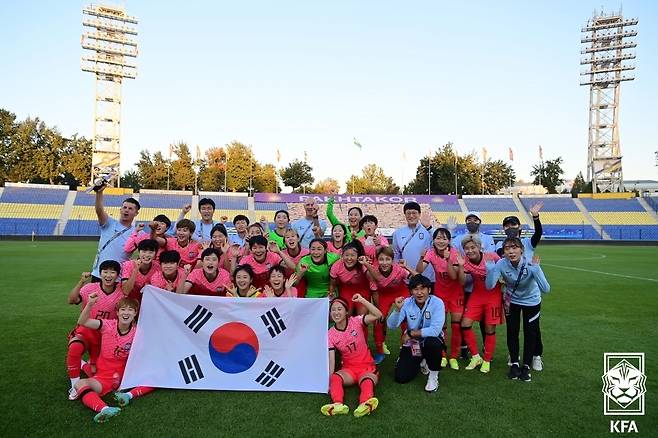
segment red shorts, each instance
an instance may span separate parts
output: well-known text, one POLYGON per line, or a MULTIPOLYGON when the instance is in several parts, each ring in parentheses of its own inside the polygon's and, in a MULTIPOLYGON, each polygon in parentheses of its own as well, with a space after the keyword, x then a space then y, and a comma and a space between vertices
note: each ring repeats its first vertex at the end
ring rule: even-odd
MULTIPOLYGON (((362 297, 370 302, 371 296, 371 291, 368 289, 362 289, 348 288, 344 287, 339 289, 339 296, 347 301, 350 308, 347 310, 351 310, 354 306, 352 299, 353 295, 357 293, 361 294, 362 297)), ((360 304, 356 304, 357 311, 364 307, 360 304)))
POLYGON ((348 374, 353 380, 357 385, 362 378, 368 374, 373 374, 378 376, 376 367, 372 365, 366 366, 355 366, 347 367, 343 366, 340 370, 341 371, 348 374))
POLYGON ((483 293, 477 293, 471 295, 465 308, 463 316, 474 321, 481 321, 484 316, 484 323, 490 325, 499 325, 503 323, 502 298, 499 293, 494 293, 487 292, 483 293))
POLYGON ((108 368, 109 369, 102 369, 101 367, 93 377, 93 379, 97 380, 101 385, 101 390, 99 394, 101 397, 109 393, 118 389, 120 385, 122 377, 122 371, 120 370, 108 368))
POLYGON ((78 325, 69 333, 68 338, 69 342, 74 337, 80 339, 84 344, 89 354, 89 359, 90 363, 95 363, 100 352, 101 333, 97 330, 90 329, 86 327, 78 325))
POLYGON ((460 291, 442 292, 436 293, 436 297, 437 296, 443 300, 446 312, 447 313, 464 313, 464 295, 463 290, 458 290, 460 291))

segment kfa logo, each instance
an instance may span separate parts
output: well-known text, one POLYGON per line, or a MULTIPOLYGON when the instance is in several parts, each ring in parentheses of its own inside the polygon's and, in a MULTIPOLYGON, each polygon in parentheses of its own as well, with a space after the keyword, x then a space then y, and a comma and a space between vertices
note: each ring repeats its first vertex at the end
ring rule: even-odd
POLYGON ((603 385, 602 391, 604 395, 604 415, 644 415, 645 407, 646 378, 645 374, 644 353, 604 353, 604 373, 602 377, 603 385))

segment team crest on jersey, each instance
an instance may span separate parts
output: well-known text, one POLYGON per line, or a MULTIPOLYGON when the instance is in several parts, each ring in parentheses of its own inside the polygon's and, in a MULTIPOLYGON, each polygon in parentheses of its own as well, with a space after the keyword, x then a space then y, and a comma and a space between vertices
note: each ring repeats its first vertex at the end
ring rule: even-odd
POLYGON ((196 257, 196 251, 189 251, 188 254, 189 258, 193 258, 196 257))
POLYGON ((352 330, 350 334, 352 335, 350 336, 357 337, 357 332, 356 330, 352 330))
POLYGON ((424 240, 424 233, 420 232, 422 233, 419 233, 419 238, 420 240, 424 240))
POLYGON ((428 310, 427 309, 424 313, 425 320, 426 319, 431 319, 431 312, 428 310))

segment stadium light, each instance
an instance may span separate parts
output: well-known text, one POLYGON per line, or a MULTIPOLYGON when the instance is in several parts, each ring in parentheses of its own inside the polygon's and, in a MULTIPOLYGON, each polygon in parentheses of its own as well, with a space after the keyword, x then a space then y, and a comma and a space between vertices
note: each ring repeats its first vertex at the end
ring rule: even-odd
POLYGON ((130 37, 138 34, 135 26, 139 21, 134 17, 128 16, 123 8, 113 6, 93 4, 82 9, 84 29, 81 40, 81 47, 87 51, 81 58, 81 70, 96 74, 95 108, 93 137, 91 182, 100 176, 117 174, 117 185, 119 185, 120 155, 121 90, 122 79, 135 79, 137 74, 137 65, 128 58, 136 58, 138 54, 137 42, 130 37))
POLYGON ((589 65, 589 69, 581 72, 582 79, 580 86, 590 86, 588 142, 588 162, 587 177, 592 183, 593 192, 610 192, 623 191, 622 158, 619 137, 619 118, 620 86, 621 82, 633 80, 634 64, 623 63, 636 58, 635 52, 628 50, 635 48, 637 43, 626 39, 637 36, 637 31, 629 28, 638 24, 638 19, 624 19, 621 13, 599 14, 595 11, 593 16, 580 31, 584 34, 580 42, 587 45, 580 52, 587 56, 581 59, 580 65, 589 65))

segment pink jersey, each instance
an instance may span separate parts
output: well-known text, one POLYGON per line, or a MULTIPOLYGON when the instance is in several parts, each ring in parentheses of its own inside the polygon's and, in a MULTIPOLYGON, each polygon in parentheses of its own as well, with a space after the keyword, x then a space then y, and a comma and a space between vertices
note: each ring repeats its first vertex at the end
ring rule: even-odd
POLYGON ((254 277, 252 283, 255 288, 261 289, 269 282, 269 272, 270 268, 280 264, 282 260, 281 256, 271 251, 266 251, 265 259, 261 262, 258 262, 252 254, 250 254, 240 260, 240 265, 247 265, 251 266, 254 272, 254 277))
POLYGON ((342 367, 349 368, 359 368, 373 366, 375 365, 366 341, 364 331, 364 324, 363 315, 349 317, 345 330, 339 330, 334 326, 329 329, 328 334, 328 341, 329 349, 333 349, 337 350, 341 353, 342 361, 342 367))
POLYGON ((340 248, 336 248, 336 246, 334 245, 333 241, 329 241, 328 243, 327 241, 327 252, 329 252, 340 255, 342 254, 342 245, 340 248))
POLYGON ((195 269, 187 277, 186 281, 192 284, 192 286, 188 294, 195 295, 222 296, 226 295, 226 287, 231 281, 230 273, 222 268, 218 268, 218 273, 212 281, 207 278, 203 269, 195 269))
POLYGON ((124 297, 120 283, 115 283, 114 291, 108 294, 103 291, 100 283, 90 283, 82 287, 79 293, 82 307, 86 306, 92 293, 96 293, 99 297, 92 307, 90 317, 94 319, 117 319, 116 306, 120 299, 124 297))
POLYGON ((136 331, 136 327, 135 323, 131 324, 130 328, 127 333, 119 333, 118 320, 104 319, 100 320, 101 325, 99 329, 101 336, 101 349, 98 364, 98 369, 112 369, 120 373, 124 370, 134 337, 136 331))
POLYGON ((448 272, 448 264, 452 265, 456 265, 458 252, 456 248, 450 248, 450 254, 448 259, 445 259, 437 254, 437 252, 432 246, 426 253, 423 259, 423 261, 431 265, 435 273, 435 282, 434 293, 437 295, 447 296, 458 291, 461 286, 457 279, 450 279, 448 272))
POLYGON ((176 272, 176 276, 173 280, 169 280, 164 277, 162 270, 157 270, 152 276, 149 283, 154 286, 166 290, 171 291, 175 291, 181 279, 184 275, 184 269, 179 267, 176 272))
POLYGON ((357 289, 364 289, 369 290, 370 288, 368 276, 366 275, 367 269, 363 266, 357 263, 355 267, 351 269, 346 268, 342 259, 336 262, 331 266, 330 273, 330 277, 335 279, 340 287, 346 287, 351 289, 355 289, 355 293, 360 291, 357 289))
MULTIPOLYGON (((150 234, 143 231, 134 231, 128 239, 124 245, 124 251, 129 254, 131 254, 136 251, 138 246, 141 241, 152 238, 150 234)), ((160 253, 166 249, 163 247, 159 247, 156 253, 155 259, 156 263, 159 259, 160 253)))
POLYGON ((377 290, 380 295, 386 294, 387 295, 401 296, 405 297, 409 295, 408 288, 405 281, 410 275, 408 271, 398 264, 394 263, 391 268, 390 273, 386 276, 380 272, 382 279, 377 282, 377 290))
MULTIPOLYGON (((296 288, 295 287, 291 287, 289 293, 284 287, 284 289, 281 294, 282 295, 276 295, 276 291, 274 297, 283 298, 297 298, 298 296, 298 292, 296 288)), ((260 296, 262 298, 268 298, 264 291, 260 296)))
POLYGON ((192 240, 185 246, 180 246, 180 245, 176 237, 168 237, 167 240, 167 244, 166 246, 167 250, 173 250, 177 251, 180 255, 181 259, 179 265, 182 267, 189 264, 194 268, 201 254, 202 250, 201 244, 199 242, 192 240))
POLYGON ((373 245, 368 245, 366 242, 367 237, 365 236, 357 238, 361 243, 364 249, 365 254, 368 258, 373 266, 378 266, 376 254, 377 248, 380 247, 389 246, 389 242, 385 237, 380 235, 381 236, 373 236, 373 245))
MULTIPOLYGON (((464 264, 464 272, 471 275, 473 282, 471 299, 476 293, 481 294, 496 291, 500 293, 501 289, 499 284, 496 285, 493 290, 487 290, 485 285, 486 275, 486 261, 492 262, 494 263, 501 259, 495 252, 484 252, 479 264, 476 265, 467 258, 464 264)), ((495 297, 492 293, 491 295, 495 297)))
POLYGON ((137 269, 136 279, 133 287, 128 296, 141 301, 141 290, 145 285, 149 283, 151 278, 158 269, 153 261, 148 272, 144 274, 136 267, 135 260, 128 260, 122 263, 121 281, 127 280, 135 269, 137 269))

